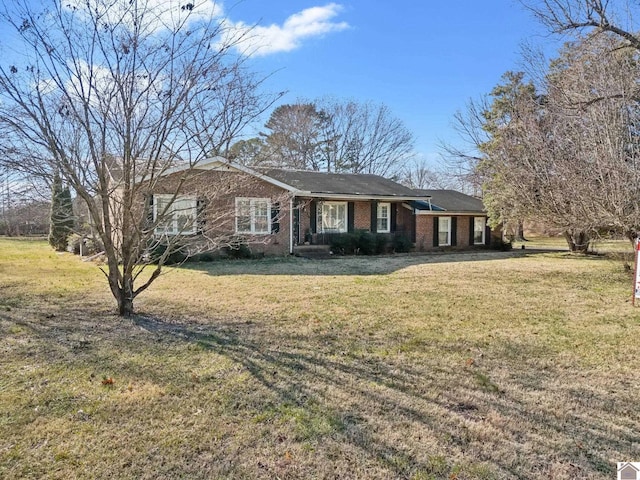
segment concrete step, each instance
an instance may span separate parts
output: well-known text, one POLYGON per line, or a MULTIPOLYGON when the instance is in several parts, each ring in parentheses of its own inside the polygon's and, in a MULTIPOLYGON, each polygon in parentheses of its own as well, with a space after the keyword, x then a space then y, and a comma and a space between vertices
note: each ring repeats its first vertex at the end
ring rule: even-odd
POLYGON ((305 258, 322 259, 331 257, 330 248, 328 245, 299 245, 294 247, 294 255, 305 258))

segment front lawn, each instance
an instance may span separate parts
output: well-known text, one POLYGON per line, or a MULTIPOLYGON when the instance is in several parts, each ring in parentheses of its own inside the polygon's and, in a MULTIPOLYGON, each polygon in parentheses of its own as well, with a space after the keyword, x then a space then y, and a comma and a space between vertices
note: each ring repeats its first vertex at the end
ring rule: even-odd
POLYGON ((96 266, 70 255, 53 253, 43 242, 0 239, 0 478, 209 478, 477 479, 530 478, 534 479, 615 478, 615 461, 640 461, 640 392, 636 375, 640 359, 640 309, 631 307, 631 276, 618 261, 602 256, 579 257, 562 252, 541 253, 525 251, 368 258, 341 258, 319 261, 290 258, 188 264, 185 268, 170 269, 135 304, 140 314, 131 320, 116 317, 104 278, 96 266))

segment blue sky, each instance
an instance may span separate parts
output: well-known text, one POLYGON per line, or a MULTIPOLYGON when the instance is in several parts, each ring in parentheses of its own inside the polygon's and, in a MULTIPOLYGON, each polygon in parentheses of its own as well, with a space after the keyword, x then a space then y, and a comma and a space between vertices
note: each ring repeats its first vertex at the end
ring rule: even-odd
MULTIPOLYGON (((251 35, 253 41, 248 66, 259 74, 270 75, 264 86, 269 91, 288 91, 279 103, 292 103, 299 99, 311 99, 327 96, 386 104, 416 136, 416 153, 436 162, 439 141, 456 142, 457 138, 452 126, 453 116, 471 98, 476 99, 490 91, 505 71, 520 68, 520 47, 523 42, 557 44, 521 5, 517 0, 457 0, 453 1, 403 0, 384 2, 369 0, 218 0, 199 0, 196 4, 203 15, 214 15, 240 30, 257 24, 251 35)), ((187 0, 146 0, 165 6, 179 4, 187 0)), ((64 0, 67 4, 83 0, 64 0)), ((7 41, 6 31, 0 37, 7 41)))
POLYGON ((542 44, 552 42, 541 25, 515 0, 461 0, 440 2, 409 0, 386 2, 347 0, 336 2, 263 0, 244 0, 234 6, 224 5, 226 15, 234 22, 259 23, 258 37, 264 33, 262 50, 250 60, 250 67, 261 73, 274 73, 267 83, 268 89, 288 91, 281 103, 291 103, 300 98, 314 98, 326 95, 386 104, 416 134, 416 152, 430 159, 437 159, 438 141, 456 142, 456 136, 451 125, 455 112, 463 108, 468 98, 476 98, 490 91, 505 71, 518 69, 520 65, 520 47, 523 42, 542 44), (299 39, 294 49, 291 44, 296 31, 308 34, 299 39))

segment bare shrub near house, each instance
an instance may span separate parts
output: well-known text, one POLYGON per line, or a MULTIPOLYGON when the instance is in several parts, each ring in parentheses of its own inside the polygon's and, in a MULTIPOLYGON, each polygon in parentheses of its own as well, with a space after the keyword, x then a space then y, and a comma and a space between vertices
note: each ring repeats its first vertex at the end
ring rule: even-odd
MULTIPOLYGON (((258 94, 259 81, 243 67, 243 59, 231 53, 243 40, 242 35, 227 29, 216 3, 187 3, 146 1, 100 0, 61 2, 51 1, 36 5, 24 0, 3 5, 0 14, 3 29, 21 40, 24 48, 13 64, 0 66, 0 127, 4 133, 0 143, 0 156, 8 168, 46 179, 56 170, 87 207, 89 219, 104 247, 107 265, 103 270, 122 316, 133 313, 133 300, 161 274, 163 262, 174 248, 183 248, 185 235, 192 235, 197 221, 190 192, 184 199, 184 189, 199 172, 197 168, 211 152, 224 151, 242 128, 269 107, 274 99, 258 94), (179 179, 166 188, 160 204, 152 205, 153 191, 172 168, 181 166, 179 179), (150 248, 158 242, 158 234, 164 237, 167 249, 157 260, 150 275, 141 275, 148 261, 150 248)), ((228 184, 222 186, 210 185, 210 191, 198 193, 209 200, 233 187, 228 184)), ((225 242, 227 237, 216 239, 209 235, 212 246, 225 242)), ((218 218, 206 220, 211 233, 218 218)))

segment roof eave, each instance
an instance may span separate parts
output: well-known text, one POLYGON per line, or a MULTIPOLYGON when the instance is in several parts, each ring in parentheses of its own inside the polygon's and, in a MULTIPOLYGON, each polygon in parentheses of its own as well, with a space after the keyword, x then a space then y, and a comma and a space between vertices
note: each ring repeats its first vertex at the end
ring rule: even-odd
POLYGON ((338 193, 316 192, 304 192, 300 191, 294 195, 313 198, 341 200, 368 200, 391 201, 397 202, 426 200, 431 197, 421 196, 408 196, 388 195, 346 194, 338 193))

